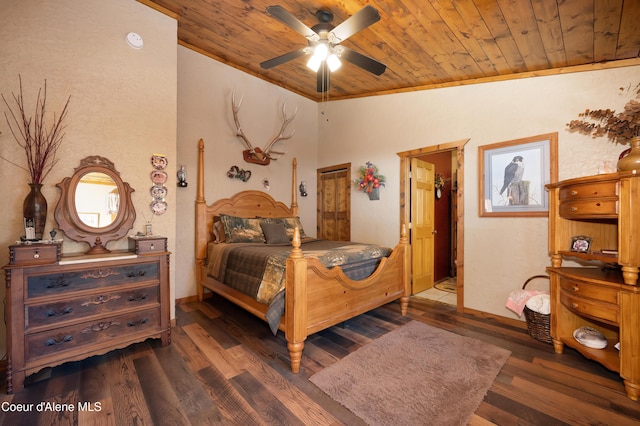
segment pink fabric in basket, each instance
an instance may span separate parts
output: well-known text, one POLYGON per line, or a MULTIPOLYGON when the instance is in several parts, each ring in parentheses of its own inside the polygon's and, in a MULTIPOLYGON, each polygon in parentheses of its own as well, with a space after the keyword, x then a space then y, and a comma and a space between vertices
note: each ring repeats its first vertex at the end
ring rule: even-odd
POLYGON ((549 291, 538 291, 520 290, 516 290, 511 292, 508 298, 505 306, 519 316, 521 316, 527 301, 532 297, 536 295, 543 294, 549 294, 549 291))

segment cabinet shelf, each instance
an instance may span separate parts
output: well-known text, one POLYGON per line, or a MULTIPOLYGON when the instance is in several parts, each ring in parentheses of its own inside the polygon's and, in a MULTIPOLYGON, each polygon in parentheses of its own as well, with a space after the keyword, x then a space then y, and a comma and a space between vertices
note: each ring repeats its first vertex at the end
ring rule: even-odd
POLYGON ((618 343, 617 339, 608 339, 608 344, 606 348, 602 349, 596 349, 587 347, 577 342, 571 334, 570 336, 560 336, 558 340, 562 342, 567 346, 574 349, 587 358, 595 361, 601 364, 606 368, 612 371, 619 373, 620 371, 620 358, 619 351, 613 346, 618 343))
POLYGON ((563 258, 572 257, 577 258, 582 260, 593 261, 601 261, 605 263, 618 263, 618 256, 614 254, 607 254, 596 252, 592 252, 586 253, 570 251, 557 251, 563 258))

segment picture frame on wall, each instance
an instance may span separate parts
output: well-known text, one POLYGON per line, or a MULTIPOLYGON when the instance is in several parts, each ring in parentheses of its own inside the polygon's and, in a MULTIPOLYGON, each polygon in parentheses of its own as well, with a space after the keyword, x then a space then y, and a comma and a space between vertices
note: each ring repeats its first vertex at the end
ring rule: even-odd
POLYGON ((481 146, 478 148, 479 168, 479 217, 546 217, 548 213, 548 195, 544 185, 557 182, 558 174, 557 153, 558 133, 555 132, 481 146))

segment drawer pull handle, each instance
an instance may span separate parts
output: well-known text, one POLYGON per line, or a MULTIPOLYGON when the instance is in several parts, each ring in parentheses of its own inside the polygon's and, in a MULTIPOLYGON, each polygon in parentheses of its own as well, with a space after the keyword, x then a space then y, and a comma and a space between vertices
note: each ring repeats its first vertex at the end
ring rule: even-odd
POLYGON ((148 320, 147 318, 143 318, 141 319, 136 321, 132 321, 128 322, 128 326, 131 327, 139 326, 145 324, 148 320))
POLYGON ((578 191, 574 190, 571 190, 570 193, 571 196, 575 196, 578 195, 578 191))
POLYGON ((574 286, 573 288, 572 286, 572 290, 575 292, 579 291, 579 287, 578 286, 574 286))
POLYGON ((577 309, 579 307, 578 303, 573 302, 571 305, 572 308, 577 309))
POLYGON ((39 252, 37 250, 35 251, 34 252, 33 257, 34 259, 38 259, 40 256, 39 252))
POLYGON ((113 326, 121 324, 118 322, 105 321, 107 322, 100 322, 92 325, 83 329, 82 331, 83 333, 94 332, 98 332, 106 330, 113 326))
POLYGON ((100 295, 100 296, 92 298, 91 300, 84 303, 83 302, 81 306, 85 307, 91 305, 98 305, 110 302, 110 301, 119 299, 122 296, 118 295, 100 295))
POLYGON ((59 310, 53 311, 55 310, 49 310, 45 312, 45 316, 47 317, 51 317, 60 316, 71 313, 73 312, 73 308, 69 307, 65 307, 65 308, 59 310))
POLYGON ((601 203, 600 202, 596 202, 596 206, 599 207, 601 206, 601 203))
POLYGON ((136 271, 128 273, 127 276, 129 278, 142 277, 146 275, 146 271, 142 270, 138 270, 140 271, 136 271))
POLYGON ((573 212, 574 212, 578 211, 578 208, 577 207, 573 207, 573 206, 569 209, 573 212))
POLYGON ((129 296, 128 301, 132 302, 136 302, 144 300, 147 298, 147 294, 142 294, 138 295, 129 296))
POLYGON ((154 244, 151 244, 150 246, 150 250, 154 250, 155 248, 154 244))
POLYGON ((101 269, 103 268, 92 271, 90 271, 83 275, 82 276, 83 279, 91 278, 96 279, 101 279, 106 278, 113 275, 119 275, 119 272, 115 270, 109 269, 101 269))
POLYGON ((50 346, 59 345, 73 340, 73 336, 71 335, 59 335, 54 338, 47 339, 44 344, 46 345, 44 346, 50 346))

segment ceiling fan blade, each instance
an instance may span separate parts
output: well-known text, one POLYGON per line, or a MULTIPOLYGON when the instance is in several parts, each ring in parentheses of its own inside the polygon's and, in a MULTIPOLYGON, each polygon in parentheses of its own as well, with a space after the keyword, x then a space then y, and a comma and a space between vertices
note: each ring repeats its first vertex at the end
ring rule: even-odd
POLYGON ((264 69, 268 69, 308 54, 310 49, 306 48, 301 48, 282 55, 263 62, 259 65, 264 69))
POLYGON ((313 30, 303 23, 290 13, 280 6, 268 6, 266 10, 268 14, 272 16, 281 22, 302 35, 307 38, 311 39, 318 36, 313 30))
POLYGON ((317 72, 317 92, 322 93, 329 91, 330 79, 330 71, 326 62, 323 62, 317 72))
POLYGON ((329 33, 336 37, 335 43, 339 43, 345 40, 349 37, 358 32, 379 21, 380 19, 380 15, 377 9, 370 5, 367 5, 355 14, 348 18, 336 27, 329 33))
POLYGON ((339 57, 357 66, 378 76, 384 73, 386 69, 386 65, 376 60, 344 46, 338 46, 343 50, 339 57))

